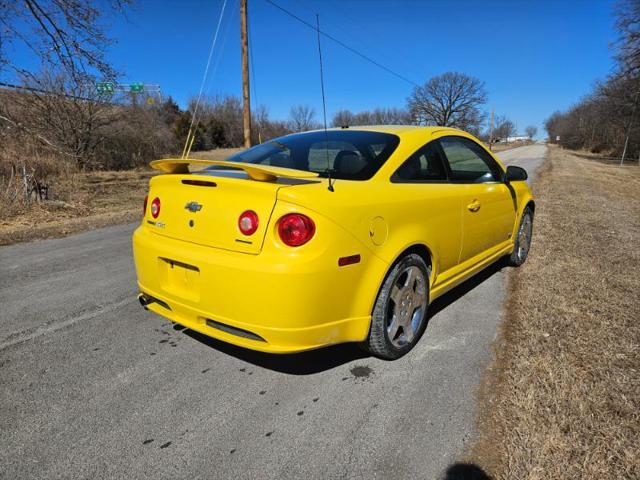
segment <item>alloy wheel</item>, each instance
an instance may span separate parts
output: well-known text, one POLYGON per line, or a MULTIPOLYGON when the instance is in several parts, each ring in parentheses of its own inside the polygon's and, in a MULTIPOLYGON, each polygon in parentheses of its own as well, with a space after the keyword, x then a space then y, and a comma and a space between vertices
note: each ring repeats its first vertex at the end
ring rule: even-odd
POLYGON ((532 220, 530 215, 524 215, 520 228, 518 232, 518 248, 517 255, 519 260, 522 261, 527 257, 531 242, 532 230, 532 220))
POLYGON ((425 276, 420 268, 416 266, 409 266, 398 274, 390 293, 386 329, 389 340, 395 348, 401 348, 413 342, 425 315, 427 304, 427 285, 425 276))

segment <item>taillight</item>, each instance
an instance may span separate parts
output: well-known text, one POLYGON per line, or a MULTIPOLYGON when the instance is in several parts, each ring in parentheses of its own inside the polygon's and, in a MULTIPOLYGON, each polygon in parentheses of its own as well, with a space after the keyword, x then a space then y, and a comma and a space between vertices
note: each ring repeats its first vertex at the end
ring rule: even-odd
POLYGON ((259 219, 257 213, 251 210, 247 210, 241 214, 238 220, 238 226, 242 234, 249 236, 256 232, 258 228, 259 223, 259 219))
POLYGON ((155 197, 151 203, 150 211, 152 216, 154 219, 158 217, 160 212, 160 201, 158 197, 155 197))
POLYGON ((294 247, 296 246, 300 246, 308 242, 313 236, 315 232, 315 223, 308 217, 301 214, 287 214, 280 219, 278 226, 278 231, 281 239, 286 245, 294 247))
POLYGON ((143 212, 143 216, 146 215, 147 206, 148 202, 148 195, 145 195, 144 199, 143 212))

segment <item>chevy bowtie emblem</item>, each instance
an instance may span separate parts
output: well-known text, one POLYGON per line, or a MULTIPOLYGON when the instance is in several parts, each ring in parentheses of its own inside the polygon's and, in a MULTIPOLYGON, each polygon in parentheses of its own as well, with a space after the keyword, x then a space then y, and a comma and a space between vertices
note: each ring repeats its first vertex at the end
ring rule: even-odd
POLYGON ((202 209, 202 205, 195 201, 191 201, 193 202, 190 202, 185 205, 185 209, 186 209, 194 213, 195 213, 201 210, 202 209))

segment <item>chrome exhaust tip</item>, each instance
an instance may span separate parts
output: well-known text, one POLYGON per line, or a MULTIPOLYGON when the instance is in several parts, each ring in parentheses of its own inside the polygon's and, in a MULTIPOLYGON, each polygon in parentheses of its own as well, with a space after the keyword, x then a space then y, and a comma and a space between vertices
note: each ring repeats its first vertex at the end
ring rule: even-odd
POLYGON ((153 299, 149 297, 144 294, 139 294, 138 297, 140 304, 145 310, 148 310, 147 306, 148 304, 153 302, 153 299))
POLYGON ((148 310, 148 305, 154 303, 168 310, 171 310, 170 306, 165 302, 161 300, 150 295, 143 293, 138 294, 138 299, 142 307, 146 310, 148 310))

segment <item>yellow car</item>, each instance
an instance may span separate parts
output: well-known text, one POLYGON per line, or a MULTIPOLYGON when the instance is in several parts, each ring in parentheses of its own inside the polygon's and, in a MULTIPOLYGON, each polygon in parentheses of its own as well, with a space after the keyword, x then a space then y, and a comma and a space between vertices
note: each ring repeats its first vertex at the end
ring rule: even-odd
POLYGON ((273 353, 298 352, 344 342, 362 342, 374 356, 393 360, 408 352, 424 332, 428 303, 504 256, 516 267, 525 261, 531 240, 534 203, 522 168, 511 166, 506 169, 476 138, 461 131, 444 127, 376 126, 322 130, 290 135, 261 144, 223 161, 157 159, 151 165, 165 173, 151 179, 142 222, 133 235, 133 249, 142 306, 188 328, 238 346, 273 353))

